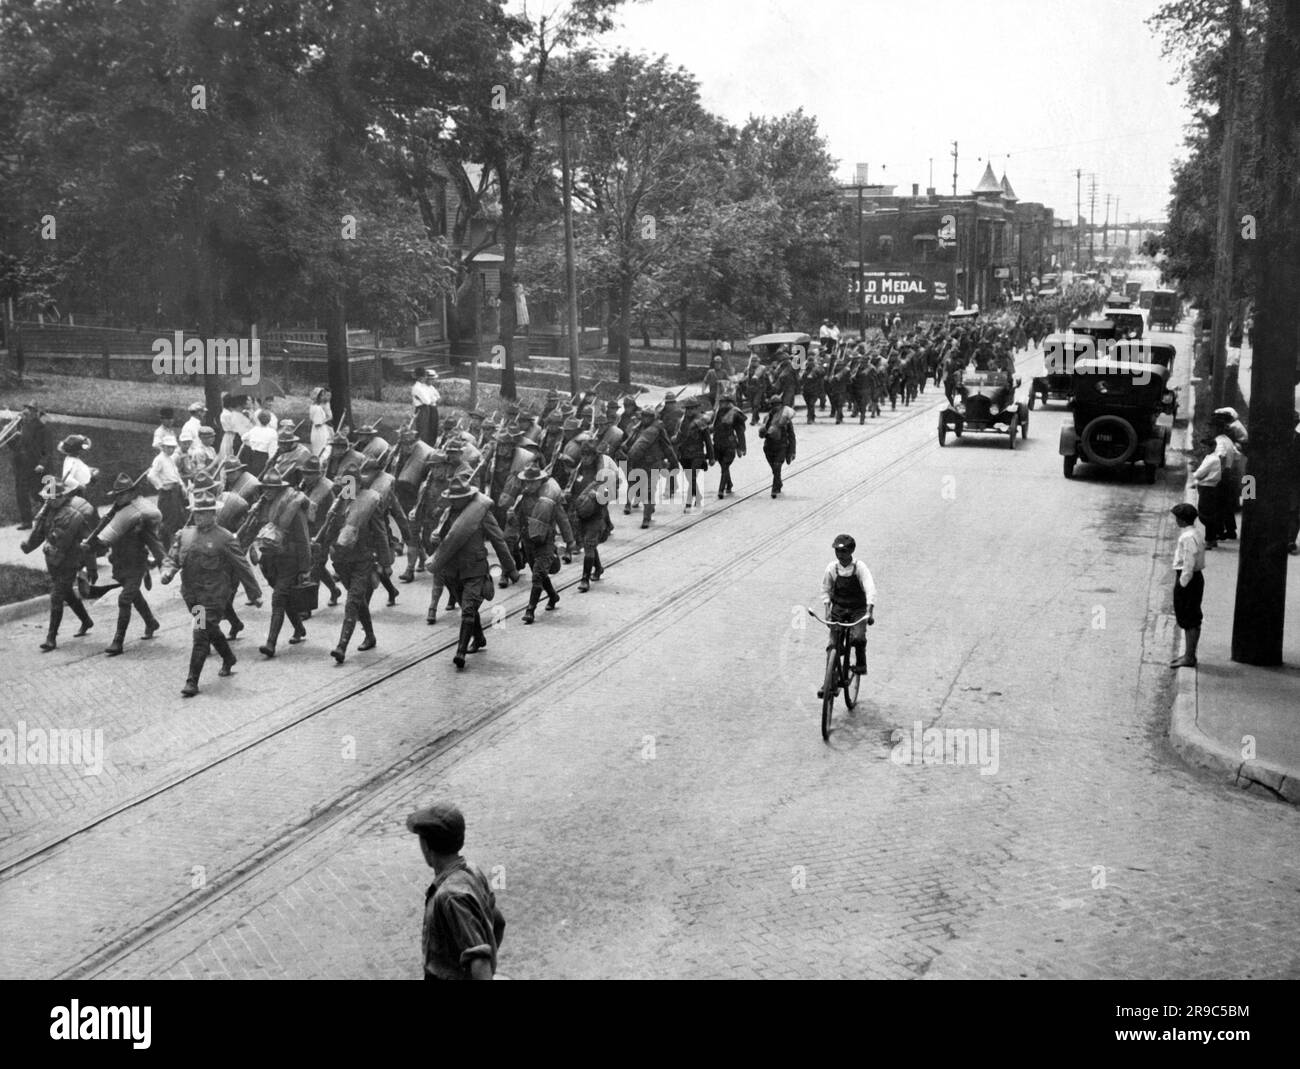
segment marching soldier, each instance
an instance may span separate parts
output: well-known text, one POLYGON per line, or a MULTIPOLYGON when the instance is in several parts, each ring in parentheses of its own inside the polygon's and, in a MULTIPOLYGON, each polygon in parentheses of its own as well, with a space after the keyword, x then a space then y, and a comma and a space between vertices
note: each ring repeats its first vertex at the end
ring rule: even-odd
MULTIPOLYGON (((568 516, 562 504, 560 486, 535 463, 519 474, 520 497, 515 509, 517 523, 520 529, 524 560, 530 566, 532 579, 529 603, 523 617, 524 624, 534 623, 536 607, 544 593, 548 596, 546 611, 554 611, 560 599, 550 580, 550 573, 555 556, 554 540, 557 532, 564 538, 566 562, 571 560, 574 549, 573 533, 568 516)), ((558 562, 554 566, 558 572, 558 562)))
POLYGON ((714 460, 713 446, 708 430, 708 420, 700 415, 700 401, 693 397, 685 401, 683 419, 674 446, 684 472, 689 472, 684 511, 690 511, 693 503, 696 508, 703 506, 698 483, 699 471, 708 469, 714 460))
POLYGON ((144 477, 133 480, 121 472, 107 493, 113 500, 112 509, 99 526, 81 546, 91 559, 108 547, 113 579, 120 584, 116 630, 110 644, 105 650, 106 655, 115 656, 123 654, 123 645, 133 609, 137 611, 145 627, 143 639, 152 639, 160 626, 141 590, 142 583, 147 583, 151 556, 155 566, 161 567, 168 551, 159 538, 161 513, 154 505, 140 496, 144 477))
POLYGON ((597 551, 608 521, 608 502, 614 499, 617 489, 618 474, 603 445, 589 435, 579 436, 580 460, 566 495, 572 513, 571 520, 576 539, 583 549, 583 573, 577 589, 581 592, 588 592, 591 581, 600 581, 604 570, 597 551))
MULTIPOLYGON (((20 547, 26 555, 41 544, 51 584, 49 621, 46 640, 39 646, 43 652, 54 651, 65 604, 71 607, 82 625, 75 637, 82 637, 92 629, 93 622, 76 591, 77 574, 85 557, 81 543, 95 522, 95 510, 72 486, 62 481, 55 481, 45 490, 46 500, 35 520, 32 532, 20 547)), ((94 560, 92 556, 87 563, 88 571, 94 571, 94 560)))
POLYGON ((782 491, 781 469, 784 464, 794 462, 796 449, 795 433, 793 421, 794 410, 781 402, 781 395, 775 393, 768 399, 769 409, 764 423, 759 432, 760 437, 764 439, 764 453, 773 474, 771 495, 775 499, 782 491))
POLYGON ((380 461, 384 460, 390 449, 389 443, 379 433, 377 427, 369 424, 356 429, 354 433, 355 449, 366 458, 370 458, 380 461))
POLYGON ((607 454, 611 456, 616 455, 624 438, 624 433, 613 418, 607 414, 598 414, 595 421, 594 431, 596 447, 604 446, 607 454))
MULTIPOLYGON (((461 459, 462 453, 457 442, 451 441, 445 450, 435 452, 428 474, 420 489, 416 504, 411 514, 412 539, 420 546, 421 568, 425 568, 424 557, 446 513, 447 506, 442 496, 455 477, 460 475, 468 479, 473 472, 461 459)), ((426 624, 436 624, 438 604, 445 587, 435 574, 426 619, 426 624)), ((447 604, 448 611, 454 608, 456 603, 453 597, 447 604)))
POLYGON ((746 421, 744 413, 734 407, 731 398, 724 396, 719 399, 717 413, 712 426, 712 442, 714 453, 721 470, 718 498, 723 499, 726 494, 735 492, 730 470, 735 458, 745 456, 746 451, 745 432, 746 421))
POLYGON ((310 539, 310 552, 312 563, 312 579, 325 584, 330 594, 329 607, 337 605, 340 595, 340 591, 326 564, 326 547, 322 545, 318 537, 323 529, 334 501, 334 487, 332 481, 323 477, 323 466, 319 458, 312 457, 303 465, 300 488, 307 498, 306 514, 310 539))
POLYGON ((622 410, 617 419, 617 426, 625 438, 631 434, 639 424, 639 410, 634 397, 626 396, 621 399, 622 410))
POLYGON ((826 377, 826 388, 830 404, 830 410, 836 424, 842 424, 844 416, 844 406, 848 393, 850 381, 850 367, 848 362, 842 359, 838 359, 833 362, 830 370, 826 377))
MULTIPOLYGON (((401 551, 412 541, 409 523, 397 497, 395 477, 383 470, 383 460, 370 457, 363 465, 359 475, 361 484, 371 489, 380 496, 382 511, 389 534, 391 549, 401 551), (393 527, 387 526, 391 519, 393 527)), ((392 553, 388 565, 381 567, 377 577, 388 594, 388 607, 396 605, 399 592, 393 585, 391 577, 392 553)))
POLYGON ((348 646, 358 621, 362 624, 365 637, 357 649, 364 651, 375 648, 376 642, 369 606, 378 568, 391 567, 393 558, 387 523, 386 509, 381 493, 362 485, 350 499, 345 495, 340 495, 326 525, 324 538, 332 543, 330 554, 338 579, 347 591, 344 616, 338 642, 331 654, 337 664, 343 664, 348 646))
POLYGON ((293 588, 310 581, 311 564, 307 518, 308 499, 305 494, 289 486, 279 471, 272 469, 263 480, 263 490, 265 523, 254 540, 263 574, 272 590, 271 615, 267 638, 258 651, 267 658, 275 657, 278 638, 286 616, 294 629, 289 644, 297 645, 306 639, 306 630, 290 598, 293 588))
POLYGON ((800 388, 805 401, 806 409, 806 422, 810 424, 814 422, 817 403, 824 390, 824 372, 818 361, 810 357, 803 373, 800 378, 800 388))
MULTIPOLYGON (((255 503, 260 493, 261 485, 258 479, 248 472, 244 464, 237 457, 228 457, 224 462, 222 469, 225 489, 238 495, 250 506, 255 503)), ((235 529, 227 526, 228 531, 235 529)))
POLYGON ((223 661, 218 674, 223 677, 231 675, 237 660, 219 626, 228 605, 232 604, 236 587, 242 584, 250 602, 260 601, 261 592, 249 561, 232 534, 215 523, 216 499, 210 493, 194 497, 190 507, 197 524, 185 528, 177 535, 162 569, 161 581, 167 585, 179 571, 182 583, 181 594, 194 620, 189 674, 181 693, 184 698, 198 694, 198 682, 210 649, 215 647, 223 661))
POLYGON ((308 446, 299 440, 293 425, 287 421, 280 427, 277 438, 278 448, 266 471, 276 471, 287 486, 297 486, 300 480, 300 471, 303 465, 312 454, 308 446))
POLYGON ((486 540, 492 543, 505 578, 512 582, 519 581, 519 573, 492 511, 493 500, 473 489, 466 477, 457 475, 442 496, 444 504, 449 505, 448 514, 434 540, 437 549, 428 569, 448 588, 461 607, 461 623, 457 652, 452 661, 460 671, 464 669, 467 652, 477 652, 486 646, 479 611, 481 604, 494 595, 487 563, 486 540))
POLYGON ((648 408, 641 411, 640 426, 624 445, 624 455, 627 461, 629 486, 624 513, 630 514, 634 497, 642 497, 643 516, 642 529, 649 528, 655 507, 654 496, 660 470, 680 469, 680 465, 665 427, 656 418, 654 411, 648 408))
POLYGON ((366 457, 352 447, 349 439, 345 433, 340 432, 333 435, 330 440, 330 448, 325 464, 324 476, 337 486, 341 486, 348 475, 356 477, 366 457))
POLYGON ((767 369, 761 364, 757 353, 751 353, 744 375, 743 383, 746 398, 749 404, 752 424, 758 424, 764 397, 769 393, 767 369))
POLYGON ((397 473, 394 488, 400 510, 406 515, 410 528, 406 542, 407 569, 398 578, 405 583, 413 582, 417 567, 422 570, 425 564, 425 556, 416 515, 416 506, 421 490, 436 459, 445 455, 421 440, 414 429, 404 427, 399 432, 398 446, 391 465, 391 470, 397 473))

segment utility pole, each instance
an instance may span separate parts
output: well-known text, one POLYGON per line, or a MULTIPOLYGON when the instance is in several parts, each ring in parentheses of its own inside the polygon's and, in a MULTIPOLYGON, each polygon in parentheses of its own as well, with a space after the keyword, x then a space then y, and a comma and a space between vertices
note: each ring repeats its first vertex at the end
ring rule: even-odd
POLYGON ((1300 323, 1295 295, 1300 289, 1300 201, 1292 178, 1300 164, 1300 98, 1293 72, 1300 68, 1300 5, 1283 0, 1267 0, 1264 57, 1257 128, 1260 132, 1261 190, 1260 218, 1270 220, 1257 236, 1254 344, 1249 418, 1251 433, 1248 479, 1253 480, 1253 494, 1244 500, 1231 651, 1232 661, 1264 666, 1281 665, 1286 611, 1288 518, 1290 451, 1293 447, 1293 393, 1297 375, 1295 343, 1300 323))
POLYGON ((1096 173, 1089 173, 1090 183, 1090 207, 1088 224, 1089 238, 1089 255, 1088 266, 1090 270, 1095 266, 1095 210, 1097 193, 1096 192, 1096 173))
POLYGON ((953 159, 952 194, 956 198, 957 192, 958 158, 958 142, 955 140, 951 142, 953 147, 951 155, 953 159))
POLYGON ((559 107, 562 177, 562 200, 564 223, 566 301, 566 313, 568 333, 568 348, 571 393, 580 393, 580 357, 578 305, 575 262, 576 257, 572 214, 571 191, 572 186, 565 100, 560 100, 559 107))
POLYGON ((1105 200, 1105 214, 1103 226, 1103 258, 1108 257, 1109 241, 1109 226, 1111 195, 1106 193, 1105 200))
POLYGON ((1228 8, 1229 32, 1227 48, 1227 65, 1222 105, 1224 121, 1223 142, 1221 146, 1215 264, 1212 305, 1212 409, 1226 405, 1227 381, 1226 357, 1229 307, 1231 298, 1234 252, 1235 216, 1238 186, 1237 173, 1237 115, 1240 105, 1240 73, 1242 45, 1240 0, 1230 0, 1228 8))
POLYGON ((1081 251, 1080 246, 1080 221, 1082 217, 1081 206, 1081 169, 1076 169, 1076 214, 1074 227, 1075 231, 1075 246, 1074 269, 1079 271, 1081 251))

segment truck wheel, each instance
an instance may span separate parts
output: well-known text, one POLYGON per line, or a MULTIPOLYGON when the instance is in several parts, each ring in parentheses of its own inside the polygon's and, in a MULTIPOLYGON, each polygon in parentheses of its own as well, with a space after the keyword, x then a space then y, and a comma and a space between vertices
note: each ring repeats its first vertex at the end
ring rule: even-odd
POLYGON ((1063 459, 1063 474, 1066 479, 1071 479, 1078 459, 1074 456, 1065 456, 1063 459))

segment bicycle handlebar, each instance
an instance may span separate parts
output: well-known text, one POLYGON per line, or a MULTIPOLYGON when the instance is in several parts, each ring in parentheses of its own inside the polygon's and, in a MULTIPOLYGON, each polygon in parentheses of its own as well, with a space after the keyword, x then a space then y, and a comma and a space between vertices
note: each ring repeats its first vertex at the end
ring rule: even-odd
POLYGON ((806 609, 808 615, 829 628, 834 627, 850 628, 864 622, 873 617, 873 614, 867 614, 855 621, 850 622, 828 621, 818 616, 811 608, 806 609))

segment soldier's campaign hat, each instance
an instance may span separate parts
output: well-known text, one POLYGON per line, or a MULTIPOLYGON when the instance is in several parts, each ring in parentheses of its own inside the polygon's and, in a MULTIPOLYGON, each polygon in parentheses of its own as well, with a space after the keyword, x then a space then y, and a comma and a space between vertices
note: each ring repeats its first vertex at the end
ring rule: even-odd
POLYGON ((595 451, 597 444, 597 440, 591 433, 583 432, 575 437, 574 441, 578 443, 581 449, 585 451, 595 451))
POLYGON ((205 425, 199 428, 198 432, 201 438, 215 437, 215 433, 214 429, 205 425))
POLYGON ((319 457, 312 456, 302 464, 301 468, 302 474, 318 474, 322 472, 323 468, 319 457))
POLYGON ((473 496, 476 490, 471 486, 467 474, 461 473, 453 477, 448 487, 441 495, 441 499, 448 500, 464 499, 473 496))
POLYGON ((206 412, 206 406, 203 402, 197 401, 188 406, 188 411, 193 414, 196 414, 200 412, 206 412))
POLYGON ((419 436, 413 427, 404 426, 399 429, 399 440, 408 443, 413 441, 419 436))
POLYGON ((656 417, 655 411, 647 407, 640 410, 639 416, 643 422, 648 420, 653 421, 656 417))
POLYGON ((277 438, 278 442, 286 444, 298 442, 298 438, 295 429, 290 425, 280 429, 277 438))
POLYGON ((222 472, 227 475, 245 471, 247 467, 236 457, 232 456, 225 459, 222 466, 222 472))
POLYGON ((191 482, 191 487, 192 491, 197 492, 201 490, 209 490, 216 493, 216 484, 212 475, 206 471, 201 471, 196 473, 191 482))
POLYGON ((664 394, 664 403, 666 404, 671 402, 675 402, 676 398, 676 393, 669 391, 664 394))
POLYGON ((378 436, 378 430, 376 426, 366 424, 354 430, 353 435, 355 438, 368 437, 373 437, 378 436))
POLYGON ((429 837, 436 846, 444 848, 441 852, 455 853, 463 847, 465 832, 465 822, 463 814, 456 806, 445 802, 439 802, 416 811, 407 817, 406 826, 409 832, 429 837))
POLYGON ((574 417, 565 418, 562 428, 564 432, 572 433, 581 430, 583 423, 574 417))
POLYGON ((287 486, 282 475, 278 470, 270 469, 262 476, 260 481, 263 489, 277 490, 282 489, 287 486))
POLYGON ((193 494, 190 501, 190 507, 191 511, 204 511, 215 510, 217 507, 217 497, 209 492, 202 492, 193 494))
POLYGON ((539 450, 541 445, 524 431, 519 431, 513 438, 516 445, 526 449, 539 450))
POLYGON ((560 395, 557 390, 553 389, 547 391, 546 399, 547 401, 558 400, 560 395))
POLYGON ((165 420, 173 419, 175 415, 174 408, 170 406, 164 406, 159 409, 160 419, 165 420))
POLYGON ((542 471, 535 461, 518 474, 517 478, 522 482, 526 484, 538 484, 546 481, 549 477, 546 472, 542 471))
POLYGON ((683 404, 684 409, 698 409, 700 406, 700 402, 698 398, 694 397, 689 397, 683 404))
POLYGON ((147 472, 137 478, 133 479, 123 471, 117 475, 113 485, 106 490, 107 494, 113 497, 118 497, 140 486, 147 472))
POLYGON ((65 455, 75 456, 91 448, 91 440, 85 436, 74 434, 68 436, 58 444, 57 451, 65 455))
POLYGON ((483 412, 476 410, 468 412, 468 418, 471 420, 478 420, 482 421, 486 419, 486 416, 483 412))
POLYGON ((71 490, 71 485, 62 479, 58 479, 48 484, 48 489, 42 493, 49 498, 63 497, 69 494, 71 490))
POLYGON ((507 428, 501 428, 494 437, 494 441, 499 444, 508 444, 512 442, 515 434, 507 428))
POLYGON ((545 422, 549 425, 562 425, 565 417, 560 410, 557 408, 550 411, 547 416, 545 422))
POLYGON ((462 440, 454 438, 446 442, 442 448, 443 455, 459 454, 464 452, 465 444, 462 440))
POLYGON ((733 399, 730 396, 724 395, 718 398, 718 407, 729 406, 733 403, 733 399))

